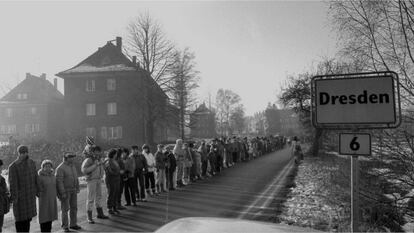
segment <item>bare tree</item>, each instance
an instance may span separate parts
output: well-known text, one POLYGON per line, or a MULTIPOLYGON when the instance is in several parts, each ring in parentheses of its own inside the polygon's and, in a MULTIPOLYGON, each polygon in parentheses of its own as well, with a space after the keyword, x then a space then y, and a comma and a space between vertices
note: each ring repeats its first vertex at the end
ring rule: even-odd
POLYGON ((127 52, 128 54, 137 56, 137 60, 140 64, 158 84, 164 91, 168 92, 172 78, 169 74, 176 61, 175 55, 177 55, 173 43, 169 40, 167 38, 159 23, 148 14, 141 14, 131 21, 127 27, 128 34, 127 41, 127 52))
MULTIPOLYGON (((166 36, 159 23, 148 14, 140 14, 128 24, 127 29, 128 32, 126 53, 130 56, 136 56, 139 65, 155 82, 168 96, 170 92, 171 83, 173 78, 170 74, 173 67, 176 61, 176 57, 177 53, 173 44, 166 36)), ((137 103, 141 101, 145 102, 142 116, 144 124, 144 134, 147 142, 152 145, 154 144, 155 128, 155 123, 163 122, 172 115, 167 112, 172 109, 167 107, 169 101, 164 98, 160 98, 160 93, 152 82, 144 82, 144 87, 137 98, 137 103)))
POLYGON ((216 108, 217 112, 216 116, 217 116, 219 130, 221 135, 228 134, 226 135, 231 134, 232 128, 230 127, 231 121, 230 117, 236 108, 240 105, 241 99, 239 95, 230 90, 224 89, 219 89, 216 96, 216 108))
POLYGON ((198 74, 200 73, 196 69, 195 56, 193 52, 191 52, 189 48, 186 48, 182 51, 178 51, 175 57, 175 61, 174 65, 172 69, 172 81, 169 88, 171 91, 171 102, 178 108, 179 112, 179 123, 181 138, 185 140, 185 128, 190 126, 189 116, 191 113, 190 107, 196 103, 196 97, 194 91, 198 86, 199 78, 198 74))

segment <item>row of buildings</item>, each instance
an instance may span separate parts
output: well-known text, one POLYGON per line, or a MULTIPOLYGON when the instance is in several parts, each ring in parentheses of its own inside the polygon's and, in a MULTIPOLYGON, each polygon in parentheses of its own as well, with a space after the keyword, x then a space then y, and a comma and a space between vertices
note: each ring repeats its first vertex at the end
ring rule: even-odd
POLYGON ((156 142, 171 140, 178 137, 178 120, 174 115, 176 109, 169 104, 167 96, 164 92, 145 70, 141 68, 134 57, 130 60, 122 52, 122 38, 117 36, 116 40, 108 42, 94 53, 73 67, 57 74, 64 81, 64 96, 57 88, 57 79, 55 78, 53 84, 47 80, 44 73, 39 77, 27 73, 26 78, 2 98, 0 100, 0 141, 5 142, 11 138, 21 139, 38 137, 50 141, 66 137, 78 137, 93 136, 98 143, 122 145, 141 144, 147 142, 147 138, 151 137, 156 142))
MULTIPOLYGON (((128 145, 152 142, 170 142, 179 137, 179 110, 168 102, 168 97, 155 81, 151 77, 136 61, 136 57, 128 58, 122 53, 122 38, 117 36, 116 40, 109 41, 94 53, 73 67, 55 74, 64 81, 64 96, 57 88, 58 79, 54 77, 53 84, 47 80, 45 74, 38 76, 27 73, 25 79, 0 99, 0 145, 7 143, 12 139, 20 140, 40 138, 49 141, 68 138, 83 138, 87 136, 93 136, 98 143, 108 145, 128 145)), ((215 115, 214 111, 203 103, 192 113, 189 119, 190 138, 211 138, 217 136, 215 115)), ((278 131, 282 134, 287 134, 298 127, 296 119, 281 112, 280 116, 286 116, 277 119, 281 127, 278 131)), ((266 134, 267 130, 261 130, 260 123, 257 119, 252 128, 248 127, 247 134, 266 134)))

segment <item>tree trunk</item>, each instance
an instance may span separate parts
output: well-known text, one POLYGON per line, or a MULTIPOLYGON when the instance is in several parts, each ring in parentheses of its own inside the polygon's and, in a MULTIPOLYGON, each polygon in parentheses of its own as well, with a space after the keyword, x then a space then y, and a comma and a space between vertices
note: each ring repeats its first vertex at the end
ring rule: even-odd
POLYGON ((318 129, 315 129, 313 141, 311 149, 313 157, 314 156, 318 156, 319 150, 320 142, 323 132, 323 131, 324 130, 316 128, 318 129))

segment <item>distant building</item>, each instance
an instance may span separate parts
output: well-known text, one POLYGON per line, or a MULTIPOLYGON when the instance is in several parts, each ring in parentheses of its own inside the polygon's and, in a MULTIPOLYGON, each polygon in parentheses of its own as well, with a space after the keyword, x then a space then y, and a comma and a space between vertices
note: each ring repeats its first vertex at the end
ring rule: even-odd
POLYGON ((167 97, 163 91, 144 69, 140 68, 134 56, 131 62, 122 52, 122 38, 117 36, 115 45, 110 41, 91 55, 74 67, 56 74, 64 80, 65 106, 64 122, 67 133, 72 136, 93 136, 98 143, 128 146, 135 144, 147 143, 148 137, 153 137, 155 142, 167 140, 168 134, 165 117, 162 113, 166 111, 167 97), (148 124, 153 121, 157 122, 154 124, 148 124))
POLYGON ((217 136, 216 131, 216 129, 215 112, 210 109, 206 107, 205 103, 203 103, 191 114, 190 119, 190 136, 193 138, 213 138, 217 136))
POLYGON ((279 109, 278 112, 280 123, 280 131, 281 135, 288 136, 292 136, 301 134, 302 131, 298 115, 292 110, 290 109, 279 109))
POLYGON ((0 140, 2 144, 11 138, 18 139, 29 139, 40 138, 48 140, 52 140, 57 138, 62 135, 63 126, 61 121, 63 117, 63 95, 57 89, 57 79, 54 79, 54 84, 50 83, 46 78, 45 73, 38 77, 27 73, 25 79, 3 97, 0 100, 0 140))

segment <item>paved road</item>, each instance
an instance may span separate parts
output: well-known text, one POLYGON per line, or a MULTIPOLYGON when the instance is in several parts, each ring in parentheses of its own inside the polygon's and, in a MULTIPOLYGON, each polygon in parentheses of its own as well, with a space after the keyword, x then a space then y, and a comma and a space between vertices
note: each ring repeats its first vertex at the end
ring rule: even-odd
MULTIPOLYGON (((86 214, 85 210, 86 190, 82 190, 78 197, 78 217, 80 225, 87 231, 99 232, 128 231, 153 231, 168 222, 181 217, 223 217, 261 220, 266 215, 274 213, 270 204, 275 196, 285 186, 280 182, 286 175, 292 164, 288 148, 287 149, 268 154, 249 162, 238 163, 233 167, 225 170, 220 174, 209 179, 196 182, 179 190, 163 194, 157 197, 149 198, 147 203, 139 203, 137 207, 130 207, 117 216, 111 216, 111 220, 96 220, 96 224, 93 225, 86 223, 86 214)), ((10 213, 5 217, 4 231, 14 231, 14 223, 10 213)), ((40 231, 36 218, 32 223, 32 231, 40 231)), ((53 230, 60 230, 60 221, 54 221, 53 230)))

